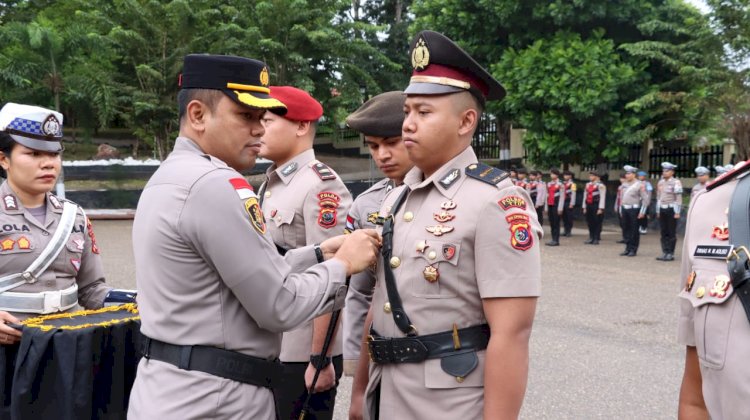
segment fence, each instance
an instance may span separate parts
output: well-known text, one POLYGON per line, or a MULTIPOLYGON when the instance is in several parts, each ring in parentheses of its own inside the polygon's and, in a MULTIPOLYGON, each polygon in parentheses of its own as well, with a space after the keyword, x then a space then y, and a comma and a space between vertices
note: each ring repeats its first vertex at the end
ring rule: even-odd
MULTIPOLYGON (((650 178, 659 178, 662 172, 661 165, 662 162, 670 162, 676 165, 675 176, 680 177, 694 177, 694 169, 698 166, 705 166, 711 170, 712 176, 716 176, 714 167, 718 165, 723 165, 724 149, 722 145, 718 145, 708 147, 700 151, 688 146, 673 148, 653 148, 649 153, 649 161, 650 167, 649 174, 650 178)), ((734 161, 734 156, 732 156, 732 161, 734 161)))
MULTIPOLYGON (((609 171, 614 170, 619 171, 626 165, 631 165, 637 167, 642 166, 642 145, 634 145, 629 148, 626 155, 624 157, 617 160, 611 160, 606 163, 606 170, 609 171)), ((583 170, 587 172, 598 168, 598 164, 588 164, 582 166, 583 170)))
POLYGON ((476 154, 479 159, 500 159, 500 141, 498 135, 498 125, 497 118, 489 114, 484 114, 479 122, 473 138, 472 145, 476 154))

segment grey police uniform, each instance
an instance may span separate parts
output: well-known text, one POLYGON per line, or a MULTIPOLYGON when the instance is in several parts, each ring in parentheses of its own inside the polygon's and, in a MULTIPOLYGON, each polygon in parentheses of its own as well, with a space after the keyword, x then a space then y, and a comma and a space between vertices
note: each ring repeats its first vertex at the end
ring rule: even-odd
MULTIPOLYGON (((344 346, 343 351, 345 360, 359 360, 364 323, 369 310, 376 279, 374 270, 368 269, 351 277, 349 291, 346 298, 344 324, 344 346)), ((390 179, 386 178, 379 181, 355 198, 347 217, 345 229, 348 233, 358 229, 374 229, 378 227, 377 220, 380 208, 386 195, 393 187, 393 183, 390 179)))
POLYGON ((644 183, 636 179, 635 180, 623 183, 621 188, 620 211, 623 222, 623 232, 625 237, 626 245, 625 253, 637 253, 640 235, 638 217, 646 215, 649 202, 649 194, 644 183))
MULTIPOLYGON (((515 185, 499 170, 478 164, 473 149, 468 147, 425 180, 419 168, 414 168, 404 177, 406 186, 395 188, 385 199, 380 215, 386 218, 405 187, 411 190, 394 217, 393 256, 389 261, 381 261, 377 269, 377 285, 372 299, 373 332, 385 337, 405 337, 394 321, 385 285, 383 264, 392 266, 403 307, 420 335, 450 331, 455 323, 459 329, 486 324, 482 302, 485 298, 539 296, 541 285, 539 240, 543 237, 529 193, 515 185)), ((477 350, 478 366, 460 380, 442 369, 440 357, 409 363, 370 363, 364 416, 371 419, 379 409, 379 419, 455 418, 455 412, 468 419, 482 418, 485 350, 477 350), (379 389, 379 406, 375 400, 379 389)))
POLYGON ((733 420, 746 419, 750 410, 750 364, 746 363, 750 351, 750 324, 730 280, 725 256, 730 244, 728 240, 728 218, 727 211, 738 182, 732 180, 696 197, 689 210, 683 247, 680 286, 680 313, 678 327, 678 340, 681 345, 696 347, 700 368, 703 396, 710 418, 715 419, 733 420))
POLYGON ((659 214, 661 234, 661 244, 663 253, 669 256, 673 255, 676 247, 676 219, 673 217, 681 212, 683 187, 680 181, 673 177, 668 180, 661 178, 657 185, 657 210, 659 214))
MULTIPOLYGON (((347 213, 352 201, 351 195, 342 181, 334 171, 316 159, 313 149, 309 149, 292 158, 281 167, 271 166, 266 171, 267 180, 261 188, 261 207, 268 222, 268 232, 277 246, 287 250, 315 244, 340 234, 347 213)), ((280 358, 281 362, 309 362, 311 353, 313 329, 312 320, 283 334, 280 358)), ((342 329, 339 328, 333 344, 333 356, 342 355, 342 329)))
MULTIPOLYGON (((204 153, 191 139, 179 137, 172 152, 148 182, 139 201, 133 228, 133 239, 139 307, 143 334, 152 339, 178 346, 205 346, 272 361, 279 357, 281 346, 281 332, 298 326, 321 314, 332 310, 335 293, 344 284, 346 273, 344 265, 336 259, 312 266, 317 260, 313 246, 292 250, 283 257, 279 255, 270 235, 256 195, 241 175, 222 161, 204 153)), ((236 418, 275 419, 274 400, 270 389, 195 370, 189 370, 152 358, 144 357, 140 363, 130 402, 129 419, 236 418)))
MULTIPOLYGON (((22 319, 44 313, 76 310, 76 302, 88 309, 96 309, 102 307, 105 296, 112 289, 105 284, 102 263, 92 227, 82 210, 78 208, 73 229, 63 249, 47 270, 42 273, 36 282, 21 285, 0 294, 0 310, 11 312, 15 316, 22 319), (58 292, 43 299, 31 299, 43 292, 58 292), (46 299, 46 304, 35 305, 31 302, 44 303, 46 299)), ((24 272, 45 248, 59 225, 62 216, 63 200, 50 193, 46 194, 46 214, 44 222, 38 220, 22 204, 7 182, 0 184, 0 197, 2 201, 0 208, 0 277, 17 273, 24 272)))

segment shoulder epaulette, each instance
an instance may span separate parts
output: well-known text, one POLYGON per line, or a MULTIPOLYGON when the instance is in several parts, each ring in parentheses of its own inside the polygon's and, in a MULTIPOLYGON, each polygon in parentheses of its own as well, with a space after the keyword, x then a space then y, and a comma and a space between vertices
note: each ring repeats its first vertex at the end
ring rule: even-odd
POLYGON ((326 165, 320 162, 317 162, 312 165, 312 169, 316 172, 320 179, 325 181, 328 180, 332 180, 337 178, 336 174, 326 165))
POLYGON ((496 185, 509 176, 507 172, 480 162, 480 163, 471 164, 465 168, 465 174, 469 177, 473 178, 491 185, 496 185))
POLYGON ((711 182, 707 184, 706 189, 709 191, 722 185, 736 178, 749 170, 750 170, 750 160, 741 163, 735 168, 733 170, 723 174, 711 182))

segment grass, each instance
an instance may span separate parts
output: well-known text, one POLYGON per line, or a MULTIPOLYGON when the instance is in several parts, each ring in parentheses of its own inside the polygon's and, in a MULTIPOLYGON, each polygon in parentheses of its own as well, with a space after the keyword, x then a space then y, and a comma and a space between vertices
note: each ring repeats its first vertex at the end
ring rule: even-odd
POLYGON ((96 190, 100 189, 117 190, 142 189, 146 184, 148 180, 132 179, 125 179, 123 180, 76 180, 66 181, 65 184, 66 189, 71 190, 96 190))

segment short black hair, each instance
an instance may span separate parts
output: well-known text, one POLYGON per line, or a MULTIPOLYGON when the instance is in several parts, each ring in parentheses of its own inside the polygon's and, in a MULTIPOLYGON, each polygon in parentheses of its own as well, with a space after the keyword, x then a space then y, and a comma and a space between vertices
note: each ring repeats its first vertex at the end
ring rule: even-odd
POLYGON ((191 88, 180 90, 177 96, 179 119, 180 123, 187 111, 187 107, 190 102, 194 100, 197 100, 203 103, 213 112, 222 95, 225 95, 222 91, 214 89, 204 89, 191 88))
MULTIPOLYGON (((0 132, 0 150, 6 157, 10 157, 11 152, 15 145, 17 144, 9 134, 5 132, 0 132)), ((7 178, 7 174, 6 174, 5 170, 0 167, 0 177, 7 178)))

